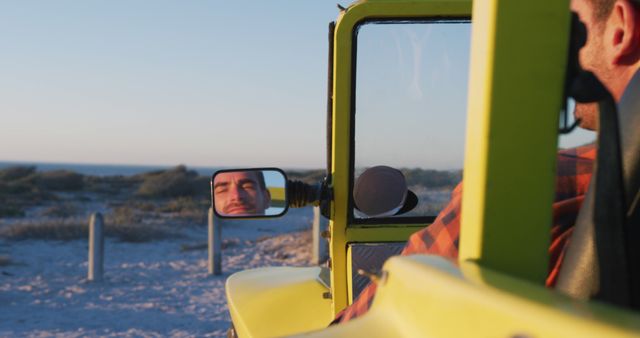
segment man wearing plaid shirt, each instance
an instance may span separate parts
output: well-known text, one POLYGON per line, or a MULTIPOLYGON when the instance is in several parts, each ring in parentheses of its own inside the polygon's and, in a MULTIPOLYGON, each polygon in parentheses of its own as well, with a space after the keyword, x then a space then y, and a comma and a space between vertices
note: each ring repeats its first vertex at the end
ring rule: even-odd
MULTIPOLYGON (((580 52, 580 61, 583 68, 592 72, 598 77, 611 93, 616 101, 619 101, 629 81, 640 67, 640 0, 571 0, 571 7, 579 16, 587 28, 588 38, 587 42, 580 52)), ((566 247, 590 181, 596 152, 595 146, 592 144, 559 152, 551 236, 549 273, 546 282, 548 288, 555 285, 566 247)), ((453 190, 450 202, 440 213, 433 224, 412 235, 400 255, 423 254, 438 255, 455 260, 458 256, 462 186, 462 182, 453 190)), ((333 323, 342 323, 362 315, 369 309, 375 295, 376 287, 375 283, 370 283, 361 293, 351 306, 339 313, 333 323)), ((578 104, 574 113, 581 121, 581 127, 593 130, 597 130, 597 106, 593 104, 578 104)))

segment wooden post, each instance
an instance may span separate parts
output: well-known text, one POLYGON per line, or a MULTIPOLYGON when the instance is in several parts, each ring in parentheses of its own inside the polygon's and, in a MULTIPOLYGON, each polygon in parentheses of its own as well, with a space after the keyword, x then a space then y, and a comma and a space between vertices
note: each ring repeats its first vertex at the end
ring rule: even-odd
POLYGON ((104 227, 103 218, 100 213, 93 213, 90 218, 89 231, 89 246, 88 269, 88 281, 100 281, 103 279, 104 247, 104 227))
POLYGON ((221 236, 222 220, 216 217, 212 207, 211 209, 210 207, 208 215, 208 270, 209 274, 218 275, 222 274, 221 259, 221 236))
POLYGON ((313 220, 312 233, 312 264, 320 264, 324 262, 328 259, 328 241, 322 237, 322 233, 327 230, 327 223, 326 219, 321 216, 320 209, 317 205, 313 209, 314 216, 313 220))

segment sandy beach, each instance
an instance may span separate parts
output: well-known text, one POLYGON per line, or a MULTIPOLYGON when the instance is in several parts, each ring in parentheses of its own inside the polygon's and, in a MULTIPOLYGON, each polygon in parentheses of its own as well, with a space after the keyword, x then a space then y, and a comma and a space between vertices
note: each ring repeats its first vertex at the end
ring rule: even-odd
POLYGON ((225 299, 224 282, 230 274, 245 269, 268 266, 302 266, 310 264, 310 231, 312 210, 305 208, 292 211, 282 219, 259 221, 236 221, 225 224, 223 231, 223 274, 217 277, 207 273, 206 227, 186 227, 180 238, 138 243, 129 243, 107 238, 105 244, 104 280, 100 282, 87 282, 87 255, 88 245, 86 240, 55 241, 43 240, 0 241, 0 255, 11 257, 12 263, 0 268, 0 337, 78 337, 93 336, 118 337, 224 337, 230 321, 225 299))
MULTIPOLYGON (((34 167, 15 167, 0 170, 0 305, 0 337, 76 337, 93 336, 116 337, 224 337, 230 324, 224 288, 226 278, 235 272, 247 269, 272 266, 311 266, 313 208, 290 209, 284 217, 259 220, 233 220, 222 223, 222 275, 214 276, 207 274, 207 211, 211 203, 209 178, 183 166, 178 167, 126 176, 95 176, 66 171, 39 171, 34 167), (104 214, 105 232, 104 279, 100 282, 88 282, 88 218, 94 211, 104 214)), ((411 187, 425 204, 411 212, 428 215, 448 199, 451 183, 458 181, 459 172, 405 170, 411 187)), ((302 172, 287 172, 289 178, 317 183, 324 173, 321 169, 302 172)))

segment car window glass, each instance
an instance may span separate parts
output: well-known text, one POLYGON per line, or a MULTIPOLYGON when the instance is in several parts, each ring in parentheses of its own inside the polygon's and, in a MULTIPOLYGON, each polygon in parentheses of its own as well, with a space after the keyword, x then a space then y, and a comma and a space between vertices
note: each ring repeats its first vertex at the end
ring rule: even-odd
MULTIPOLYGON (((414 22, 371 22, 361 25, 356 35, 355 97, 353 182, 355 183, 365 169, 382 165, 400 169, 405 176, 409 189, 418 196, 418 206, 408 213, 398 216, 435 216, 449 199, 452 190, 460 181, 463 164, 471 22, 467 20, 437 20, 414 22)), ((355 219, 371 217, 354 210, 355 219)))

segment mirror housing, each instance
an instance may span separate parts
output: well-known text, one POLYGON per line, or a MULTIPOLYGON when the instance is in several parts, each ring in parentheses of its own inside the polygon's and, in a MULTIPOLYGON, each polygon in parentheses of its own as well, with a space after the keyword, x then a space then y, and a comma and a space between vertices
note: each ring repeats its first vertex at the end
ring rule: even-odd
POLYGON ((356 214, 359 218, 382 217, 386 217, 403 214, 415 208, 418 203, 418 197, 408 188, 405 177, 400 170, 391 167, 379 165, 369 168, 362 173, 357 179, 354 185, 353 194, 353 198, 356 214))
POLYGON ((217 216, 221 218, 267 218, 283 216, 287 211, 289 206, 287 190, 288 182, 285 173, 279 168, 249 168, 247 169, 232 169, 216 171, 212 176, 211 183, 212 208, 217 216))

